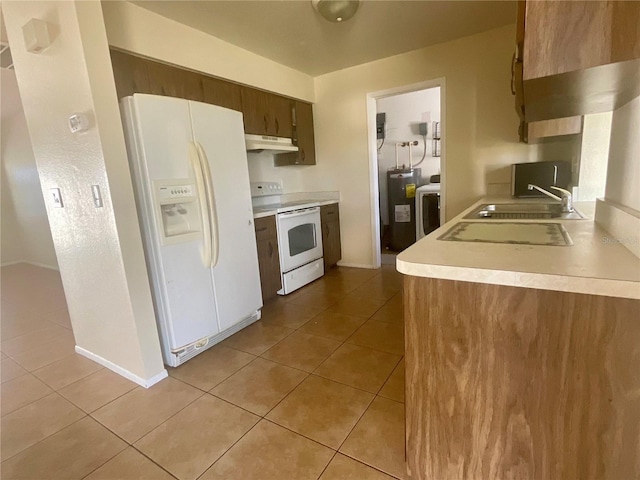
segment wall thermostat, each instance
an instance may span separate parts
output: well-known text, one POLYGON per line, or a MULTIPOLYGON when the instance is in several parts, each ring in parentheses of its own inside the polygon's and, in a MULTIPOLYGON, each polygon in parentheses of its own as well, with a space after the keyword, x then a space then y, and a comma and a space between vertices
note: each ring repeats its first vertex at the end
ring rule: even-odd
POLYGON ((88 130, 89 126, 89 122, 88 118, 85 114, 81 113, 75 113, 69 117, 69 126, 72 133, 82 132, 88 130))

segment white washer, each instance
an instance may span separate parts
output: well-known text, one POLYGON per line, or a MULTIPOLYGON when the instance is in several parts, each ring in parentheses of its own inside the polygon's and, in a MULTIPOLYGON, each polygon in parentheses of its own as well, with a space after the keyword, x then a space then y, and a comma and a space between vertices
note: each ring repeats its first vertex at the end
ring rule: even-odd
POLYGON ((417 188, 415 200, 416 204, 415 208, 416 214, 416 240, 419 240, 440 226, 440 183, 430 183, 417 188))

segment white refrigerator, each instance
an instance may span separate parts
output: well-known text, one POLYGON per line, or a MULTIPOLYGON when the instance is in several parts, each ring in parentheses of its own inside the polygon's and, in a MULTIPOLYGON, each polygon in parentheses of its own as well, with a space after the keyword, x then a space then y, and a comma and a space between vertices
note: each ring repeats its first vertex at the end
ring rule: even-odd
POLYGON ((176 367, 260 318, 262 303, 242 114, 225 108, 181 99, 151 95, 137 94, 121 100, 121 108, 147 265, 165 364, 176 367))

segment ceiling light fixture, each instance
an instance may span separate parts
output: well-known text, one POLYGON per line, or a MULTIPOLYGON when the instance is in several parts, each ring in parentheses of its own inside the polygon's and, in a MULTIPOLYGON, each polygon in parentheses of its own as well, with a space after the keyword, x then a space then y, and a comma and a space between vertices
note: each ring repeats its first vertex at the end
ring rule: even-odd
POLYGON ((327 20, 331 22, 338 23, 348 20, 354 16, 358 9, 360 4, 360 0, 312 0, 313 7, 327 20))

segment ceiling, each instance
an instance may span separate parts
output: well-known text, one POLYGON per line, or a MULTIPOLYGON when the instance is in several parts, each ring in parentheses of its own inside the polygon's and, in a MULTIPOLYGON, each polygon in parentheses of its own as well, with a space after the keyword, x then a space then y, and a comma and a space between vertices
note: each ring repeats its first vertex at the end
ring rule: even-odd
POLYGON ((343 23, 331 23, 322 18, 314 9, 310 0, 160 1, 145 1, 133 1, 139 6, 222 39, 230 43, 310 75, 315 76, 484 31, 516 22, 516 1, 407 1, 363 0, 355 17, 343 23))

